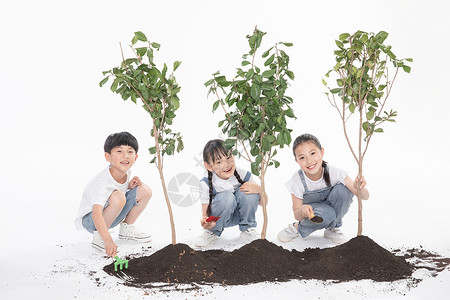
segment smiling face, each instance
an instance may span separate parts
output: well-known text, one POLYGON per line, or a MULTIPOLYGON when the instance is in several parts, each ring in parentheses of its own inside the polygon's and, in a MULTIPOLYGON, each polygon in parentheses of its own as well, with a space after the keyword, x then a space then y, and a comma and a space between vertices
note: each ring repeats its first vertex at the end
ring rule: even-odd
POLYGON ((135 162, 138 156, 135 151, 131 146, 123 145, 112 148, 110 153, 105 153, 105 158, 110 164, 110 171, 115 180, 119 182, 123 181, 123 177, 125 174, 131 167, 135 162))
POLYGON ((322 164, 324 152, 324 148, 320 149, 315 143, 309 141, 298 145, 295 149, 294 154, 295 152, 295 160, 308 178, 315 181, 319 180, 322 176, 323 171, 322 164))
POLYGON ((235 171, 235 163, 234 159, 232 155, 228 156, 221 156, 218 158, 213 162, 204 162, 204 164, 208 171, 213 172, 215 172, 218 177, 224 180, 226 180, 233 176, 235 171))

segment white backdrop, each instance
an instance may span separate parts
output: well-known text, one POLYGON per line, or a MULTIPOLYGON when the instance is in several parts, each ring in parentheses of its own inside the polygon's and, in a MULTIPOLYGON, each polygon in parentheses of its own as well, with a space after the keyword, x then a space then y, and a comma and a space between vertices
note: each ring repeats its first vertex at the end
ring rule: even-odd
MULTIPOLYGON (((242 55, 248 51, 246 36, 257 26, 268 34, 263 38, 262 51, 279 41, 294 42, 294 47, 287 49, 296 78, 287 93, 294 98, 293 106, 297 119, 289 124, 294 137, 306 131, 317 136, 325 149, 325 160, 348 170, 351 177, 356 176, 357 167, 346 145, 337 113, 328 103, 321 80, 334 63, 335 40, 341 33, 362 30, 371 32, 386 31, 390 34, 386 42, 398 57, 414 59, 411 74, 400 72, 389 101, 390 108, 398 111, 397 123, 384 126, 385 133, 373 137, 364 167, 371 198, 364 206, 364 234, 387 246, 418 245, 449 255, 450 237, 446 230, 450 225, 448 214, 450 198, 447 194, 450 145, 448 132, 450 103, 447 90, 448 85, 450 21, 443 1, 382 1, 372 2, 350 1, 99 1, 17 1, 1 0, 0 5, 0 73, 1 99, 0 120, 2 171, 0 175, 2 212, 0 236, 0 259, 20 253, 30 254, 36 249, 85 238, 85 232, 75 232, 73 222, 85 184, 106 165, 102 148, 108 133, 130 131, 140 142, 139 158, 133 169, 153 190, 152 202, 139 221, 141 226, 151 232, 158 246, 170 243, 170 229, 158 173, 146 149, 153 145, 149 134, 151 122, 144 110, 130 101, 126 102, 109 90, 110 82, 100 89, 101 72, 119 64, 121 60, 119 41, 127 48, 135 31, 143 31, 149 39, 162 45, 156 56, 158 66, 178 60, 183 62, 175 74, 181 87, 181 104, 173 128, 182 133, 186 149, 182 153, 166 158, 165 172, 167 182, 181 171, 191 173, 200 178, 205 170, 198 164, 204 144, 221 133, 216 123, 223 117, 222 112, 211 113, 213 99, 208 99, 204 84, 217 69, 231 78, 240 64, 242 55)), ((276 233, 292 220, 290 197, 283 186, 297 168, 290 149, 284 148, 277 155, 282 166, 268 171, 269 217, 268 239, 276 240, 276 233)), ((199 234, 200 204, 185 208, 174 206, 175 219, 181 243, 199 234)), ((345 219, 343 230, 349 236, 356 235, 356 203, 345 219)), ((263 224, 260 211, 257 219, 263 224)))

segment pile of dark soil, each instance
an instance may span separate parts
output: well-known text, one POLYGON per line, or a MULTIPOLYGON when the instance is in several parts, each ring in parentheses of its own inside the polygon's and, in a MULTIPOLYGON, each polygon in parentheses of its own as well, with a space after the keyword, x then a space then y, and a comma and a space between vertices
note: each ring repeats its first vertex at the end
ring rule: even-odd
MULTIPOLYGON (((293 279, 307 279, 330 280, 340 282, 353 280, 370 279, 376 281, 394 281, 409 277, 416 267, 407 262, 407 257, 415 254, 411 252, 403 256, 396 255, 383 248, 366 236, 359 236, 346 243, 332 248, 320 249, 307 249, 301 252, 294 250, 287 250, 268 241, 259 239, 231 252, 220 250, 196 251, 184 244, 170 245, 148 256, 130 259, 129 268, 122 271, 115 272, 113 263, 104 267, 104 271, 109 274, 123 279, 126 285, 142 287, 151 287, 153 283, 179 284, 183 283, 190 284, 195 283, 200 284, 217 283, 229 285, 238 285, 268 281, 287 281, 293 279)), ((449 262, 444 260, 444 265, 447 266, 449 262)))

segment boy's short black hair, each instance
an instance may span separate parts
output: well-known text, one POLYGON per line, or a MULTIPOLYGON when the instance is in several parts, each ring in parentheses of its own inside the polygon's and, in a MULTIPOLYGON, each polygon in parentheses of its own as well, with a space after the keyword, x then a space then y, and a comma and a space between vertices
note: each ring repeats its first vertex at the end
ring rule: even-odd
POLYGON ((134 136, 127 132, 122 132, 118 133, 114 133, 108 136, 105 142, 104 147, 104 151, 107 153, 111 153, 111 150, 115 147, 124 145, 132 147, 135 151, 137 154, 139 148, 137 140, 134 136))

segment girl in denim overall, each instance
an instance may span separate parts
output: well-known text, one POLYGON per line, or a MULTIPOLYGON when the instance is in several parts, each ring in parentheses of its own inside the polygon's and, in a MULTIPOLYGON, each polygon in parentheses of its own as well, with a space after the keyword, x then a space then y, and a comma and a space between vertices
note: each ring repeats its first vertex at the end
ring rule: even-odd
POLYGON ((353 180, 347 176, 345 172, 336 167, 328 165, 323 159, 324 150, 316 137, 309 134, 305 134, 298 137, 294 142, 293 149, 295 160, 300 165, 300 170, 296 172, 286 186, 291 194, 293 204, 294 218, 300 222, 290 224, 278 234, 278 239, 283 242, 287 242, 299 236, 305 238, 314 232, 321 229, 325 229, 323 236, 340 245, 348 240, 339 229, 342 225, 342 219, 347 212, 352 202, 353 195, 356 195, 358 181, 360 185, 360 195, 363 200, 369 199, 369 191, 365 188, 366 182, 363 177, 358 180, 353 180))
POLYGON ((205 146, 203 153, 204 164, 208 172, 208 177, 204 177, 201 181, 200 188, 200 197, 202 204, 202 215, 201 224, 204 229, 203 234, 194 242, 195 246, 203 247, 208 245, 220 236, 225 228, 238 225, 241 232, 241 237, 248 241, 259 238, 255 228, 257 224, 255 217, 257 207, 259 203, 261 190, 260 186, 252 181, 250 172, 236 168, 233 156, 223 147, 223 141, 217 139, 209 141, 205 146), (220 219, 211 222, 207 219, 211 216, 220 217, 220 219))

